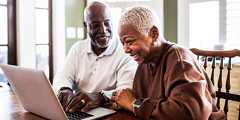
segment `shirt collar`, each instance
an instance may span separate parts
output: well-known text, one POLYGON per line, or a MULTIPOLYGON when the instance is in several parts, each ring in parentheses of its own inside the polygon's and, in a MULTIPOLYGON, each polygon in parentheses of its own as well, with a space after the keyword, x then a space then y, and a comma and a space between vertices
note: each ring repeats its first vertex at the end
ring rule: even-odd
MULTIPOLYGON (((106 50, 101 54, 98 56, 105 56, 113 54, 114 51, 117 46, 117 39, 113 37, 112 38, 111 40, 110 38, 109 44, 106 50)), ((88 40, 87 51, 88 54, 94 54, 94 53, 91 46, 91 39, 90 38, 86 39, 88 40)))

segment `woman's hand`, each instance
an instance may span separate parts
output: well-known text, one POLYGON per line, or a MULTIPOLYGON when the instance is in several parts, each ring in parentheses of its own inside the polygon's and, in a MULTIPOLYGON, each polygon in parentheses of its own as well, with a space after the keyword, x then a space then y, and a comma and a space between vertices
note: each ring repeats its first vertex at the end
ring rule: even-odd
POLYGON ((135 99, 135 97, 133 95, 131 90, 129 89, 121 89, 123 90, 119 90, 113 93, 112 100, 114 101, 121 107, 132 112, 133 112, 133 108, 132 104, 135 99))

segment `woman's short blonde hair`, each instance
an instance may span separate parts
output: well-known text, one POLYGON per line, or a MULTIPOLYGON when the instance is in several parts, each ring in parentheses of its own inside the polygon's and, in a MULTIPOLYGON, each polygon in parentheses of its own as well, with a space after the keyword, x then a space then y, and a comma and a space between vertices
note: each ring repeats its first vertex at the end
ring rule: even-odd
POLYGON ((137 6, 129 8, 121 15, 119 23, 119 27, 120 29, 121 25, 127 24, 131 24, 137 30, 142 33, 147 34, 152 27, 155 26, 158 28, 159 28, 159 20, 155 12, 151 9, 147 7, 141 6, 137 6))

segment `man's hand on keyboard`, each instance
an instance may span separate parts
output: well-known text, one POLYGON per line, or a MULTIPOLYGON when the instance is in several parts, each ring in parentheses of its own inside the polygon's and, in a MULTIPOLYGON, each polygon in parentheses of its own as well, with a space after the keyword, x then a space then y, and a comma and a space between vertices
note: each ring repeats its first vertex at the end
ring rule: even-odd
POLYGON ((73 112, 77 111, 86 112, 94 108, 98 107, 103 100, 104 99, 102 95, 98 93, 86 93, 79 91, 77 92, 72 96, 71 100, 69 100, 66 107, 66 111, 69 112, 73 112))
POLYGON ((71 101, 71 99, 73 95, 73 91, 69 88, 61 88, 58 93, 58 95, 57 95, 60 102, 64 110, 66 111, 67 104, 70 99, 71 101))

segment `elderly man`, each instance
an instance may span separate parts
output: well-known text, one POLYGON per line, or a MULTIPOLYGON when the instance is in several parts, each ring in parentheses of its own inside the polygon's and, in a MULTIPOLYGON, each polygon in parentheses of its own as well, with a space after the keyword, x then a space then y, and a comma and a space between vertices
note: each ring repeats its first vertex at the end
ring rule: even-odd
POLYGON ((86 25, 89 37, 87 40, 77 42, 71 49, 67 57, 66 62, 62 71, 61 71, 55 76, 53 86, 58 95, 60 101, 65 111, 71 112, 78 111, 87 111, 100 105, 105 102, 107 98, 105 96, 111 97, 111 94, 106 94, 116 89, 117 90, 125 88, 132 88, 132 83, 137 66, 137 64, 129 55, 125 54, 122 48, 120 41, 113 37, 112 29, 112 25, 109 7, 107 5, 100 2, 93 2, 86 8, 84 12, 85 24, 86 25))
POLYGON ((132 112, 141 119, 172 120, 208 120, 211 116, 214 120, 212 113, 218 111, 215 105, 215 92, 213 91, 213 87, 209 79, 205 75, 203 70, 196 62, 192 53, 187 49, 185 49, 174 44, 164 40, 159 31, 159 25, 155 13, 149 9, 144 7, 133 7, 125 12, 120 18, 119 33, 120 39, 124 47, 125 52, 130 54, 139 64, 135 77, 133 85, 133 91, 126 89, 117 91, 112 98, 121 107, 132 112))

